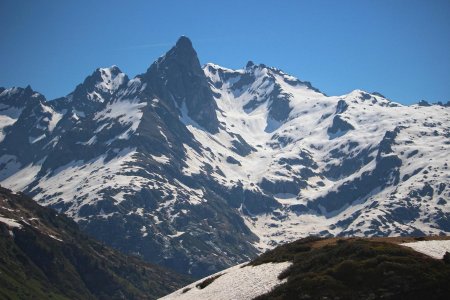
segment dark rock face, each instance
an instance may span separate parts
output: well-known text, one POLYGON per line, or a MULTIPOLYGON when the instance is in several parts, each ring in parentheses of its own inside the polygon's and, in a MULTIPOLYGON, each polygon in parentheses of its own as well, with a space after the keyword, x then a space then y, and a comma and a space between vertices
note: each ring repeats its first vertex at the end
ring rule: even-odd
POLYGON ((104 102, 110 101, 116 91, 126 86, 129 80, 127 76, 123 75, 123 79, 112 89, 102 89, 97 86, 100 83, 111 84, 111 81, 116 79, 116 77, 123 74, 118 67, 114 66, 112 68, 106 69, 96 69, 93 74, 87 77, 83 83, 77 86, 73 93, 69 95, 70 99, 68 101, 72 102, 71 106, 77 110, 83 112, 88 115, 99 110, 104 102), (90 101, 86 101, 87 98, 90 101))
POLYGON ((307 187, 306 186, 306 182, 298 178, 295 178, 291 181, 272 181, 265 178, 263 178, 260 184, 260 187, 264 190, 269 192, 273 194, 283 193, 287 193, 296 195, 300 192, 301 188, 307 187))
POLYGON ((16 115, 17 120, 13 125, 6 127, 3 131, 5 135, 0 150, 0 156, 13 153, 17 161, 24 165, 42 158, 45 153, 45 145, 49 142, 51 135, 53 118, 57 118, 55 117, 51 108, 46 102, 44 97, 38 93, 34 91, 29 86, 25 89, 17 88, 10 94, 0 96, 0 105, 4 106, 11 113, 11 108, 15 108, 19 110, 20 114, 16 115))
POLYGON ((190 40, 185 37, 181 37, 173 48, 151 66, 143 77, 155 95, 163 99, 172 99, 180 108, 186 105, 188 116, 211 133, 217 133, 219 125, 216 114, 217 107, 210 89, 205 75, 201 67, 195 51, 190 40))
POLYGON ((400 180, 400 175, 399 168, 402 164, 401 159, 395 155, 391 154, 392 151, 391 146, 400 129, 397 129, 392 132, 388 131, 380 144, 377 155, 377 163, 375 169, 370 172, 364 172, 361 176, 346 182, 339 187, 337 191, 332 191, 325 196, 317 198, 315 201, 307 203, 309 208, 320 211, 319 206, 323 207, 328 212, 337 211, 346 205, 350 205, 355 201, 365 201, 367 196, 376 189, 382 189, 389 185, 397 185, 400 180))
MULTIPOLYGON (((117 91, 126 87, 129 81, 128 77, 116 66, 113 66, 109 68, 98 68, 81 83, 77 85, 74 91, 65 97, 56 99, 50 102, 55 109, 59 111, 71 111, 79 118, 83 118, 99 111, 114 97, 117 91)), ((66 123, 71 121, 65 120, 66 123)))
POLYGON ((403 223, 406 223, 411 221, 419 217, 419 211, 420 211, 418 207, 408 207, 402 206, 394 209, 391 214, 392 218, 399 221, 403 223))
POLYGON ((251 146, 243 139, 241 135, 237 134, 233 135, 235 136, 236 140, 233 140, 232 143, 233 147, 234 148, 230 149, 241 156, 246 156, 255 151, 257 150, 251 146))
POLYGON ((272 97, 272 101, 269 106, 270 111, 269 112, 269 117, 276 121, 281 122, 283 122, 287 120, 292 109, 289 104, 290 100, 288 95, 285 95, 280 92, 281 89, 278 88, 274 90, 272 97))
POLYGON ((18 87, 13 89, 9 92, 4 88, 0 88, 0 103, 4 107, 0 108, 0 112, 4 112, 10 107, 22 108, 26 106, 30 102, 45 101, 44 96, 32 90, 32 89, 29 85, 25 88, 18 87))
POLYGON ((381 156, 390 154, 393 152, 392 147, 395 142, 395 139, 400 132, 405 127, 398 126, 392 131, 386 131, 385 135, 380 143, 379 148, 377 155, 377 161, 380 160, 381 156))
MULTIPOLYGON (((250 112, 254 110, 262 104, 267 103, 269 110, 268 116, 270 120, 281 123, 287 121, 292 108, 290 104, 291 95, 284 92, 279 84, 275 82, 275 77, 271 74, 267 74, 266 77, 262 78, 262 84, 270 85, 273 84, 273 89, 270 93, 259 95, 255 90, 253 99, 246 103, 243 107, 245 111, 250 112)), ((257 77, 256 73, 265 68, 269 69, 272 71, 279 73, 279 71, 274 70, 263 65, 256 65, 252 63, 248 63, 246 67, 246 72, 239 75, 239 80, 233 84, 232 88, 236 96, 243 92, 245 87, 257 81, 257 77)), ((273 132, 278 126, 273 125, 273 126, 268 125, 265 132, 273 132)), ((293 84, 299 84, 302 82, 296 82, 293 84)))
POLYGON ((226 162, 230 163, 231 164, 241 165, 240 162, 231 156, 229 156, 226 158, 226 162))
POLYGON ((292 211, 298 214, 301 214, 309 212, 309 210, 307 206, 302 204, 294 204, 296 205, 292 205, 288 208, 292 211))
POLYGON ((431 106, 431 104, 425 100, 420 100, 422 101, 419 101, 418 105, 421 106, 426 106, 424 107, 431 106))
POLYGON ((436 221, 439 227, 440 226, 443 230, 448 231, 450 230, 450 213, 448 212, 442 211, 438 211, 436 214, 436 216, 434 216, 437 221, 436 221))
POLYGON ((348 107, 348 105, 345 101, 341 99, 341 100, 338 101, 336 108, 336 114, 340 114, 346 111, 348 107))
POLYGON ((343 135, 350 130, 354 130, 355 129, 353 125, 352 125, 344 119, 339 115, 337 115, 333 118, 333 122, 332 125, 328 128, 327 132, 331 139, 338 137, 343 135))
MULTIPOLYGON (((336 180, 344 177, 354 173, 359 170, 364 166, 371 162, 374 158, 376 149, 366 148, 353 154, 349 154, 344 151, 340 149, 333 149, 330 153, 330 158, 343 158, 341 163, 336 165, 329 165, 327 169, 323 173, 326 177, 332 180, 336 180)), ((357 145, 357 143, 349 143, 349 147, 352 148, 352 145, 357 145)))
POLYGON ((384 98, 386 98, 384 95, 378 92, 375 91, 370 94, 377 96, 384 98))
POLYGON ((220 191, 226 196, 228 200, 230 205, 235 208, 240 208, 242 205, 243 211, 246 215, 252 216, 260 214, 269 213, 275 209, 282 207, 274 198, 266 194, 256 191, 244 189, 241 183, 238 183, 237 185, 231 188, 231 190, 224 189, 223 187, 219 187, 215 191, 220 191))
MULTIPOLYGON (((81 222, 80 226, 88 233, 100 238, 106 243, 126 253, 134 253, 139 252, 139 256, 146 260, 190 275, 197 278, 219 271, 242 260, 245 255, 254 256, 257 252, 243 241, 256 239, 246 227, 241 218, 227 206, 223 199, 212 195, 205 195, 209 204, 193 206, 185 202, 178 202, 173 209, 180 212, 177 218, 173 222, 163 219, 163 215, 159 215, 162 223, 156 225, 152 219, 143 218, 135 214, 114 214, 107 222, 101 218, 91 218, 89 222, 81 222), (146 236, 142 235, 141 228, 146 227, 146 236), (123 235, 127 235, 127 242, 123 243, 123 235), (174 236, 169 239, 167 235, 174 236), (210 228, 215 228, 213 232, 210 228), (224 255, 225 251, 229 255, 224 255)), ((148 194, 152 191, 146 189, 141 191, 141 195, 130 200, 129 205, 136 206, 139 201, 150 204, 148 208, 141 206, 145 213, 154 211, 151 201, 161 201, 165 199, 160 196, 148 194)))
POLYGON ((272 211, 276 209, 282 206, 271 197, 263 194, 257 193, 247 190, 245 190, 244 193, 243 204, 246 211, 249 215, 254 215, 273 212, 272 211))
POLYGON ((360 98, 363 100, 368 100, 372 99, 372 97, 369 93, 363 92, 360 93, 360 98))

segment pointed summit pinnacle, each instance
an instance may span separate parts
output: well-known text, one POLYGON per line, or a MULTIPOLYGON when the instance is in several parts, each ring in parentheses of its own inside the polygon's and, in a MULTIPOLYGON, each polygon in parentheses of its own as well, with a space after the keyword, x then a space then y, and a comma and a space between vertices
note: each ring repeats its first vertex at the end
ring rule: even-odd
POLYGON ((147 84, 159 98, 166 99, 173 99, 178 107, 186 106, 188 116, 211 133, 218 133, 219 124, 216 113, 217 106, 209 86, 208 81, 200 65, 197 54, 192 45, 191 41, 185 36, 181 36, 176 43, 177 44, 150 66, 144 76, 147 84))
POLYGON ((180 37, 176 43, 176 47, 179 48, 193 48, 191 40, 187 37, 183 35, 183 36, 180 37))
POLYGON ((250 60, 251 61, 248 61, 246 65, 246 69, 248 69, 254 66, 255 65, 254 62, 250 60))
POLYGON ((196 51, 193 47, 191 40, 185 36, 181 36, 177 41, 175 45, 167 52, 165 56, 164 56, 159 59, 159 63, 162 63, 164 60, 167 64, 168 61, 176 62, 183 65, 194 65, 199 64, 196 51))
POLYGON ((182 36, 177 40, 176 44, 168 53, 169 56, 175 56, 179 59, 184 60, 198 60, 196 51, 195 50, 191 41, 188 37, 184 36, 182 36))

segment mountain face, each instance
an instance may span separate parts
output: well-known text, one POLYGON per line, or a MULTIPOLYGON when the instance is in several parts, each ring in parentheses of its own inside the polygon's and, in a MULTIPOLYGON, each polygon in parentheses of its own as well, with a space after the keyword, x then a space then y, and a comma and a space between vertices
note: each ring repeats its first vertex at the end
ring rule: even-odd
POLYGON ((173 48, 151 65, 145 73, 130 79, 116 67, 98 69, 68 96, 50 101, 28 88, 1 89, 0 100, 0 183, 6 187, 32 195, 40 204, 49 206, 74 219, 85 232, 120 250, 197 277, 201 277, 250 259, 265 249, 311 234, 326 236, 386 236, 450 233, 449 143, 450 131, 449 107, 444 105, 421 105, 403 106, 379 94, 356 90, 343 96, 327 96, 308 82, 299 80, 277 69, 249 62, 244 69, 232 70, 209 63, 202 68, 190 40, 183 36, 173 48))
POLYGON ((72 93, 65 97, 58 99, 53 103, 61 110, 65 109, 72 112, 72 117, 77 118, 82 118, 97 111, 101 108, 103 103, 110 101, 118 90, 125 87, 129 81, 128 77, 116 66, 113 66, 109 68, 98 68, 89 76, 85 79, 83 83, 78 85, 72 93))
POLYGON ((217 106, 213 98, 212 92, 209 87, 207 79, 201 67, 195 51, 192 46, 191 41, 185 37, 181 37, 173 48, 165 55, 152 64, 143 77, 148 86, 149 93, 153 93, 160 98, 173 100, 170 102, 183 110, 185 114, 199 125, 211 133, 217 133, 219 125, 216 115, 217 106))
POLYGON ((0 250, 1 254, 0 275, 0 298, 5 299, 142 299, 155 299, 189 282, 189 278, 144 262, 134 257, 127 257, 89 238, 81 232, 73 221, 63 215, 59 215, 51 209, 40 206, 31 199, 22 194, 15 194, 8 190, 0 187, 0 250))

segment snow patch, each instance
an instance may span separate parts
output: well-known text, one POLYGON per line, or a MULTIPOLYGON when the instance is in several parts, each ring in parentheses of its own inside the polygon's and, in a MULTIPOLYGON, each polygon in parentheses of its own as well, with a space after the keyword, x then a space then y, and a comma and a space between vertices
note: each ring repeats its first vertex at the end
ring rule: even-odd
POLYGON ((48 236, 55 240, 60 241, 58 242, 63 242, 63 240, 53 235, 49 234, 48 235, 48 236))
MULTIPOLYGON (((121 139, 128 139, 130 136, 130 134, 136 131, 140 123, 143 114, 142 109, 148 104, 145 102, 139 102, 139 99, 134 99, 130 100, 124 99, 126 100, 118 100, 114 102, 108 104, 104 110, 100 112, 95 114, 94 119, 99 121, 106 120, 110 121, 113 120, 118 122, 124 126, 129 126, 127 130, 121 134, 118 138, 121 139)), ((103 125, 96 129, 95 133, 96 133, 104 129, 103 125)), ((113 125, 110 123, 108 127, 109 128, 113 125)))
POLYGON ((427 241, 420 241, 408 243, 404 243, 400 245, 412 248, 416 251, 427 255, 437 259, 442 259, 444 255, 446 252, 450 252, 450 240, 431 240, 427 241))
POLYGON ((18 221, 13 219, 2 217, 0 215, 0 222, 1 222, 7 225, 8 227, 13 228, 22 228, 22 225, 17 222, 18 221))
POLYGON ((28 140, 30 144, 33 144, 45 138, 46 136, 46 134, 43 134, 37 137, 29 137, 28 140))
POLYGON ((0 142, 2 142, 5 136, 4 130, 5 128, 14 124, 20 116, 23 110, 23 108, 10 107, 3 104, 0 104, 0 142))
POLYGON ((170 163, 170 159, 166 156, 162 154, 159 156, 157 156, 151 155, 152 159, 162 164, 168 164, 170 163))
POLYGON ((172 235, 168 235, 169 238, 175 238, 180 236, 184 234, 186 232, 177 232, 177 233, 172 235))
POLYGON ((2 179, 0 174, 1 185, 5 187, 14 191, 21 191, 23 190, 36 179, 36 177, 41 168, 41 164, 43 163, 43 159, 36 165, 31 164, 26 166, 13 172, 8 176, 2 179))
POLYGON ((173 293, 161 298, 165 300, 188 299, 217 300, 227 300, 232 299, 249 300, 269 292, 277 286, 286 282, 286 279, 279 281, 278 276, 291 265, 291 262, 283 262, 281 263, 269 263, 256 266, 244 266, 245 264, 238 265, 195 282, 173 293), (208 278, 216 277, 219 276, 211 283, 202 289, 195 287, 208 278))

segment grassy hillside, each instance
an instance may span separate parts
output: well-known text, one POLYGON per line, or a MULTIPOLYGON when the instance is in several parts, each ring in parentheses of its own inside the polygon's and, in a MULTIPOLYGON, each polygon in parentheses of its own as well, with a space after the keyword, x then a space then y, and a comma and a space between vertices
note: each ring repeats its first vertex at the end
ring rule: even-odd
POLYGON ((80 232, 74 222, 50 209, 38 205, 31 199, 21 194, 14 194, 10 191, 0 187, 0 244, 0 299, 153 299, 166 294, 181 287, 189 282, 189 278, 144 262, 134 257, 128 257, 89 238, 80 232))
POLYGON ((443 260, 434 259, 403 246, 397 243, 415 240, 411 238, 390 238, 367 239, 359 238, 337 239, 324 239, 313 237, 309 237, 277 248, 264 254, 250 263, 256 265, 271 262, 293 261, 293 265, 279 276, 280 279, 287 279, 287 282, 279 286, 269 293, 258 297, 259 300, 266 299, 448 299, 450 292, 450 263, 443 260))

